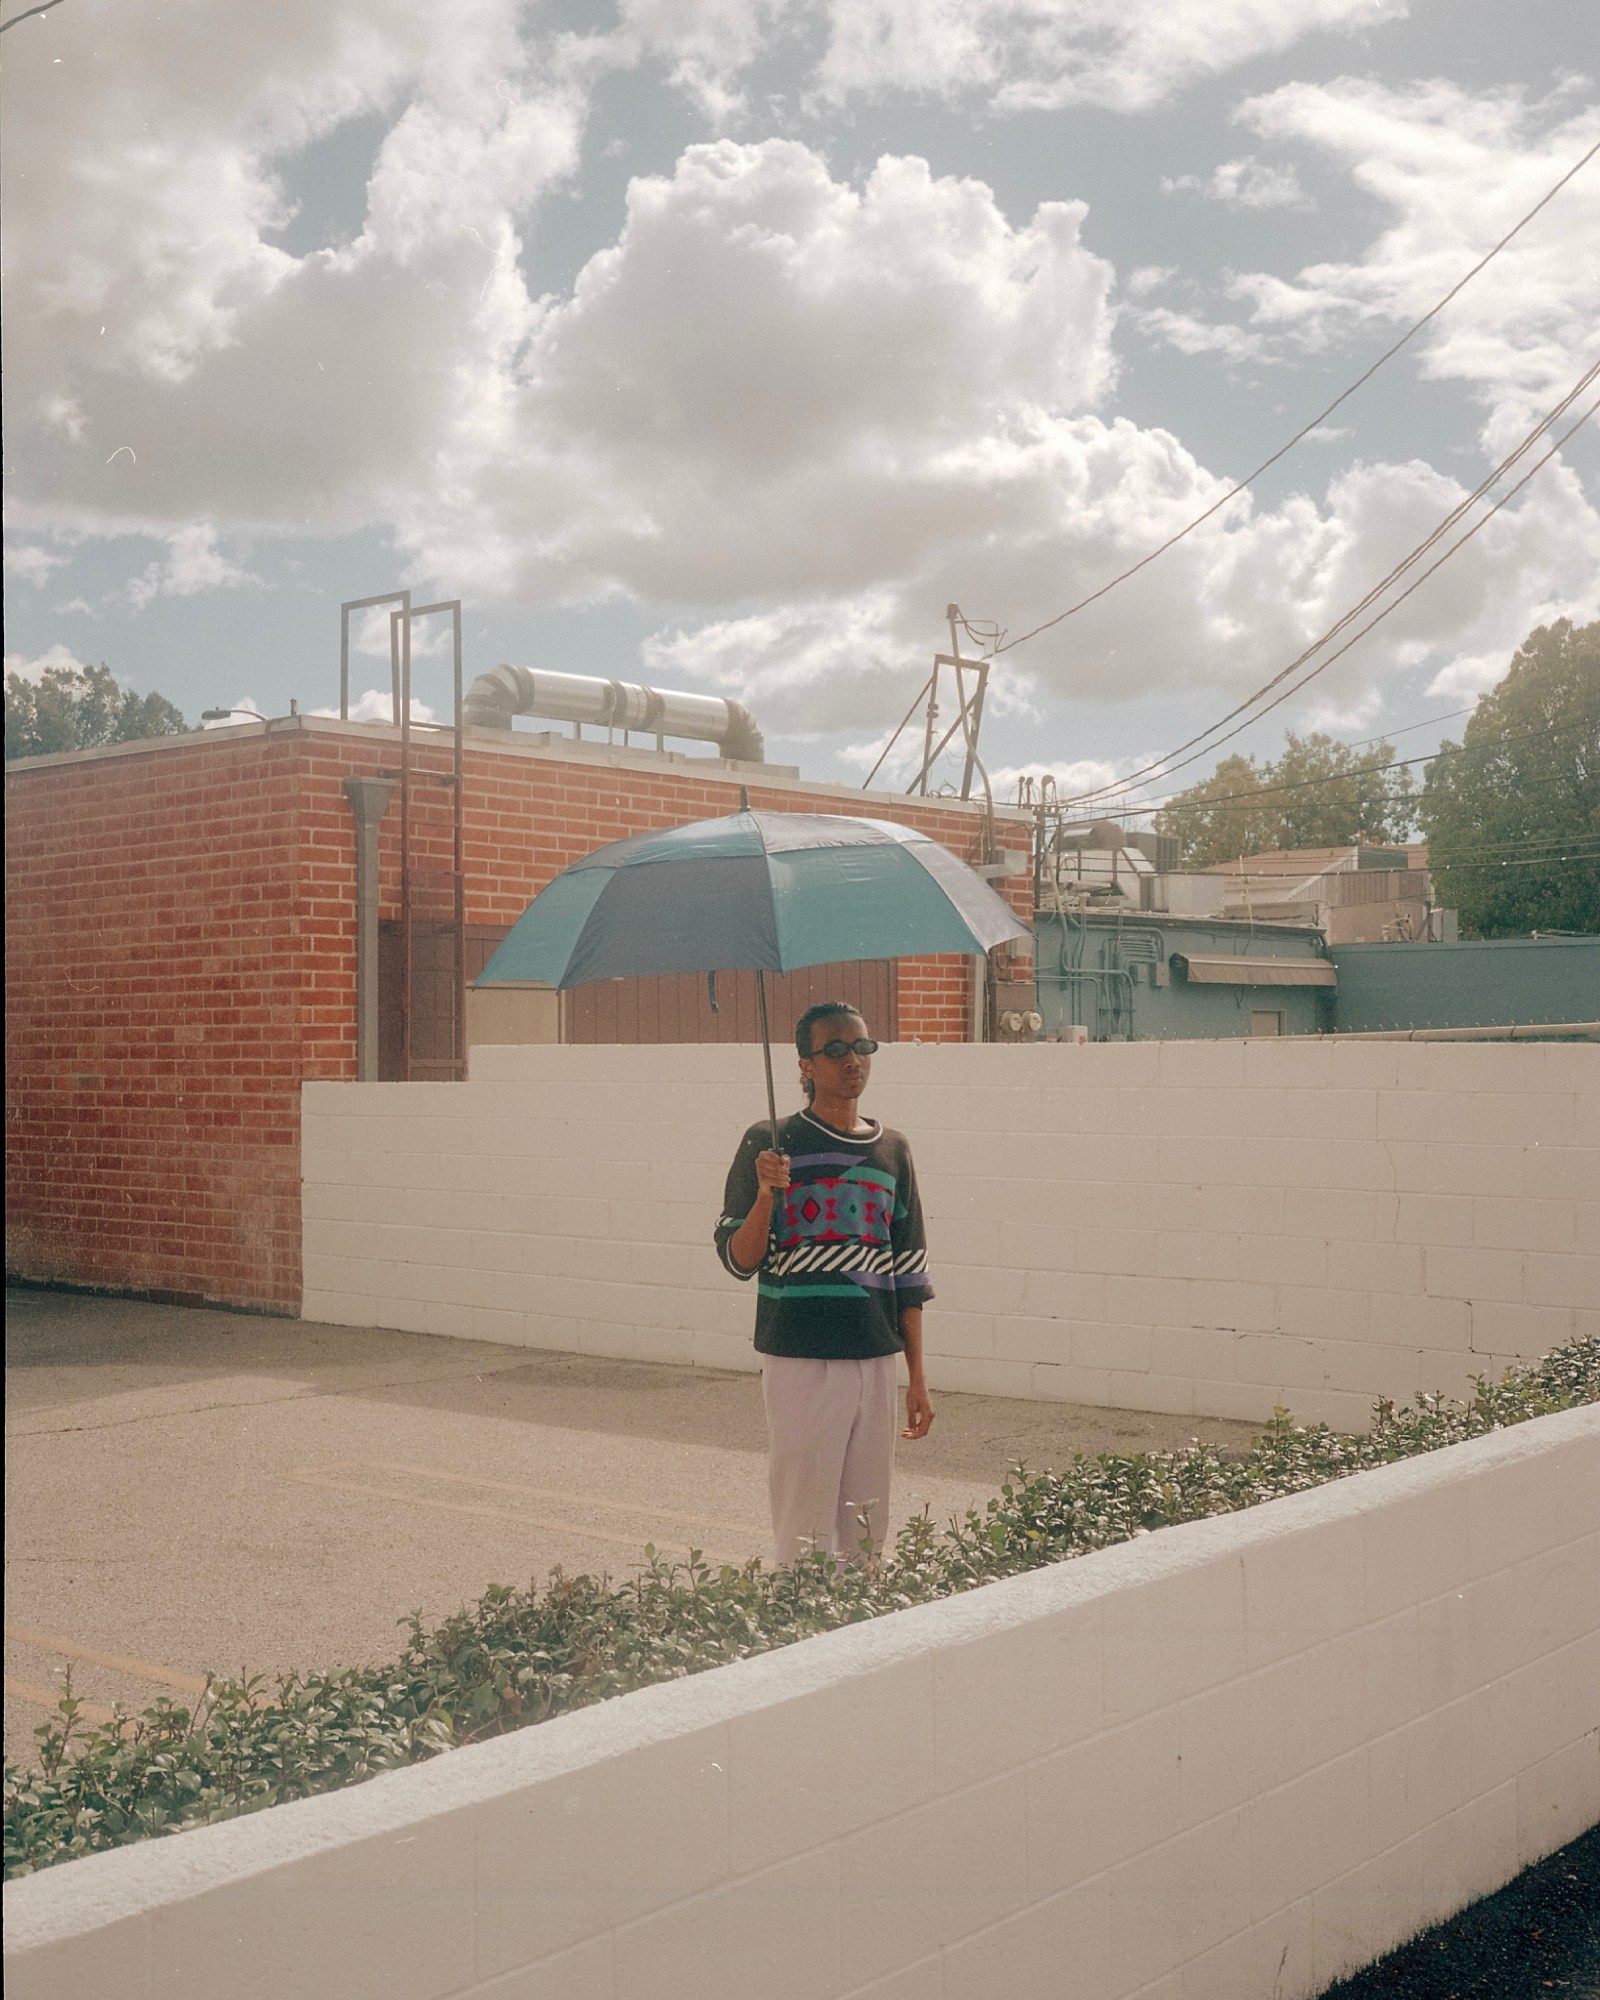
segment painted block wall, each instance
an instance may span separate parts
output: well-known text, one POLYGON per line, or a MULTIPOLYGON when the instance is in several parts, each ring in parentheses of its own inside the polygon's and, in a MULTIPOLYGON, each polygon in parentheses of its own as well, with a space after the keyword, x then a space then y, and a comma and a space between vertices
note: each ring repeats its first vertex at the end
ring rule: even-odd
POLYGON ((1508 1880, 1600 1819, 1600 1411, 1554 1416, 1218 1520, 1199 1522, 589 1709, 346 1791, 84 1860, 5 1885, 6 1983, 13 2000, 284 2000, 996 2000, 1300 2000, 1508 1880))
POLYGON ((1600 937, 1471 940, 1399 950, 1379 944, 1331 945, 1329 951, 1339 977, 1332 1024, 1340 1032, 1590 1021, 1600 1017, 1600 937))
MULTIPOLYGON (((396 769, 395 730, 302 717, 10 764, 6 770, 8 1271, 25 1276, 294 1312, 300 1299, 299 1090, 304 1080, 355 1075, 355 838, 342 780, 396 769)), ((758 805, 778 810, 890 813, 975 859, 982 812, 956 801, 907 801, 800 784, 785 772, 592 753, 529 742, 473 740, 466 755, 467 921, 510 924, 551 875, 598 844, 649 828, 735 809, 742 780, 758 805)), ((967 1033, 968 962, 947 958, 905 962, 899 983, 902 1032, 934 1041, 967 1033)), ((415 750, 413 864, 422 871, 452 864, 449 750, 424 739, 415 750)), ((399 914, 399 810, 392 803, 381 833, 381 915, 399 914)), ((1027 859, 1002 888, 1024 914, 1032 895, 1027 859)), ((1029 822, 1001 815, 1008 848, 1027 849, 1029 822)))
MULTIPOLYGON (((936 1297, 924 1324, 932 1387, 1266 1421, 1278 1404, 1346 1429, 1366 1427, 1375 1398, 1469 1392, 1470 1378, 1600 1329, 1600 1050, 1588 1045, 1336 1043, 1288 1041, 884 1048, 865 1105, 911 1136, 922 1187, 936 1297)), ((723 1273, 709 1245, 735 1140, 764 1110, 759 1058, 754 1048, 478 1048, 466 1085, 307 1085, 304 1112, 305 1317, 624 1357, 752 1368, 753 1294, 723 1273)), ((790 1055, 775 1051, 781 1106, 796 1101, 790 1055)))

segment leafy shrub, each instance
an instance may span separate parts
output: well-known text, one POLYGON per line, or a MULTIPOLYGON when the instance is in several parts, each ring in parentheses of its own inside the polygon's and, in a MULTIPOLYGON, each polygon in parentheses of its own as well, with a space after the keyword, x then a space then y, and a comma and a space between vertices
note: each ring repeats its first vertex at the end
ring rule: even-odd
POLYGON ((1555 1350, 1540 1363, 1476 1385, 1470 1404, 1424 1395, 1410 1408, 1379 1402, 1371 1433, 1355 1436, 1297 1424, 1282 1410, 1241 1457, 1196 1443, 1176 1452, 1074 1458, 1065 1471, 1030 1474, 1019 1466, 985 1508, 940 1528, 925 1516, 910 1521, 878 1563, 840 1569, 825 1555, 785 1568, 664 1563, 648 1545, 645 1566, 627 1582, 555 1572, 545 1586, 499 1587, 429 1631, 414 1613, 400 1658, 391 1666, 281 1676, 269 1694, 265 1680, 211 1680, 192 1711, 165 1698, 143 1712, 88 1729, 69 1687, 53 1720, 41 1727, 37 1768, 5 1767, 4 1864, 7 1875, 327 1791, 650 1684, 686 1676, 838 1627, 941 1598, 1184 1521, 1223 1514, 1600 1397, 1600 1339, 1555 1350))

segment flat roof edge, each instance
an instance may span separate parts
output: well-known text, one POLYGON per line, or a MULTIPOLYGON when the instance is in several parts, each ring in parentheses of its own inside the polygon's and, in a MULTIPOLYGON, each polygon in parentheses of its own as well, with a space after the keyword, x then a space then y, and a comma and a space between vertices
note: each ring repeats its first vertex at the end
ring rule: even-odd
MULTIPOLYGON (((473 729, 463 732, 466 748, 527 760, 632 769, 651 775, 678 773, 857 802, 857 811, 871 817, 870 806, 926 804, 976 816, 989 811, 984 801, 861 790, 834 781, 803 778, 797 766, 769 764, 562 739, 518 740, 525 733, 473 729)), ((393 723, 344 721, 337 716, 299 715, 248 721, 72 751, 8 760, 5 766, 6 778, 121 757, 158 755, 208 745, 283 737, 302 740, 321 736, 398 745, 401 730, 393 723)), ((993 814, 1008 825, 1033 824, 1033 813, 1021 807, 995 804, 993 814)), ((448 741, 452 732, 448 726, 428 725, 413 730, 413 741, 432 745, 448 741)))

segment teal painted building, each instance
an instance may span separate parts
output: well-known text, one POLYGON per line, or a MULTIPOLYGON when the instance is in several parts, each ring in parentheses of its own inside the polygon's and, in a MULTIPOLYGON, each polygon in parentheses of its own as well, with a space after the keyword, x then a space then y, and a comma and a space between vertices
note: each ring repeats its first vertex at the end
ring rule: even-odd
POLYGON ((1600 937, 1471 941, 1452 944, 1356 944, 1328 947, 1320 933, 1303 926, 1170 916, 1155 912, 1050 912, 1035 917, 1036 1004, 1046 1037, 1063 1035, 1080 1023, 1093 1041, 1222 1038, 1267 1035, 1572 1023, 1600 1021, 1600 937))
POLYGON ((1332 1023, 1341 1032, 1592 1022, 1600 1018, 1600 936, 1562 938, 1520 938, 1423 945, 1353 944, 1328 947, 1338 980, 1332 1023))
POLYGON ((1040 913, 1035 920, 1037 1003, 1045 1036, 1065 1034, 1074 1023, 1084 1025, 1092 1041, 1217 1038, 1316 1032, 1330 1026, 1334 976, 1319 934, 1301 926, 1141 913, 1066 913, 1040 913))

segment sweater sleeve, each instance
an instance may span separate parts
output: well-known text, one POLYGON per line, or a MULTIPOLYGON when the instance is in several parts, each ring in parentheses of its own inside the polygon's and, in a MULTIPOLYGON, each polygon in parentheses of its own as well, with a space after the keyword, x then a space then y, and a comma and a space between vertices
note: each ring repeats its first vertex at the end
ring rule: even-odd
POLYGON ((926 1242, 922 1209, 914 1164, 908 1146, 905 1151, 903 1170, 897 1178, 896 1206, 891 1235, 897 1307, 920 1307, 935 1295, 927 1270, 926 1242))
POLYGON ((747 1131, 740 1143, 727 1176, 721 1213, 715 1225, 714 1240, 718 1255, 724 1267, 738 1280, 747 1281, 756 1275, 755 1271, 743 1268, 733 1259, 730 1242, 754 1204, 758 1190, 755 1162, 758 1154, 771 1139, 764 1126, 756 1126, 747 1131))

